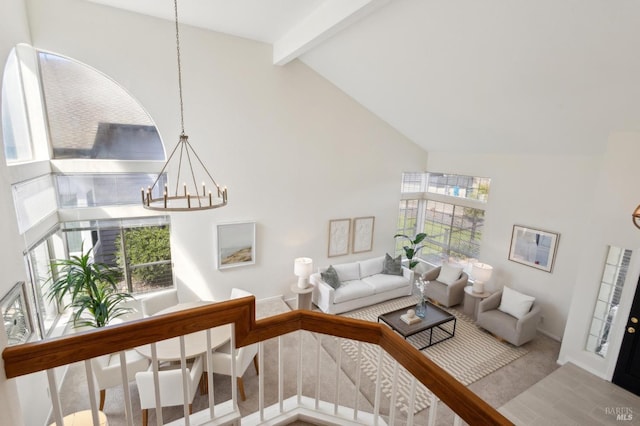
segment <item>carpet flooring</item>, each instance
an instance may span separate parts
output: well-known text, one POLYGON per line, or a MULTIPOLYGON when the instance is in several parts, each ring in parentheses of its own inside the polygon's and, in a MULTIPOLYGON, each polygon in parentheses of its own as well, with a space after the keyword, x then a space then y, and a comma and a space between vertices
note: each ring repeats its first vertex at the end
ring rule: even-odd
MULTIPOLYGON (((472 320, 457 309, 447 308, 446 310, 456 316, 455 336, 423 350, 421 352, 431 359, 465 385, 469 385, 526 354, 528 350, 522 347, 518 348, 499 341, 475 326, 472 320)), ((360 355, 362 370, 371 382, 375 383, 378 377, 379 349, 376 345, 366 344, 360 345, 356 342, 348 340, 341 340, 342 351, 356 364, 360 355)), ((410 296, 392 300, 344 314, 347 317, 377 322, 378 315, 395 310, 416 306, 418 296, 410 296)), ((396 388, 396 406, 402 413, 407 414, 410 401, 411 375, 401 366, 398 373, 398 384, 396 388)), ((386 397, 390 399, 394 390, 393 379, 395 360, 383 351, 381 376, 382 390, 386 397)), ((431 392, 419 383, 414 401, 414 414, 428 407, 431 396, 431 392)), ((427 342, 422 341, 425 337, 418 336, 412 343, 420 348, 427 342)), ((368 387, 364 387, 366 395, 368 387)))

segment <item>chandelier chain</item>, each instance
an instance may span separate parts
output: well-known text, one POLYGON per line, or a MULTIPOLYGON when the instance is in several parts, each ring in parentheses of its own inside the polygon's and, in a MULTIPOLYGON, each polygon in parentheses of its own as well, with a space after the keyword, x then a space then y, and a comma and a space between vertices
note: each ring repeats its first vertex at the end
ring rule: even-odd
POLYGON ((176 31, 176 46, 177 56, 178 78, 178 82, 180 105, 181 133, 182 135, 184 135, 184 116, 182 80, 181 63, 180 47, 179 32, 178 13, 177 0, 174 0, 175 23, 176 31))

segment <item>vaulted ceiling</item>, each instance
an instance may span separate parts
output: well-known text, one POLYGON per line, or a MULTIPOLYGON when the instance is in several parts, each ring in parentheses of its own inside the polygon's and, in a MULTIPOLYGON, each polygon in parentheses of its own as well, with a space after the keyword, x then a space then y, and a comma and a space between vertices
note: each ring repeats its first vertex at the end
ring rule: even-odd
MULTIPOLYGON (((271 44, 274 52, 274 66, 284 66, 293 59, 301 60, 427 151, 460 151, 490 153, 596 155, 603 152, 609 133, 620 131, 640 131, 640 2, 632 0, 198 0, 179 0, 179 22, 271 44)), ((174 20, 173 7, 157 0, 90 0, 95 2, 157 17, 174 20)))

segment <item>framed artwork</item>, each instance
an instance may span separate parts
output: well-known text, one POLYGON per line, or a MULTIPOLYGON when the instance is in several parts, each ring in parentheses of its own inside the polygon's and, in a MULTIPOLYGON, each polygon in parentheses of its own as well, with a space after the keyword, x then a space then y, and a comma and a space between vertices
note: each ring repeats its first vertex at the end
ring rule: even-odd
POLYGON ((8 346, 25 343, 29 341, 34 331, 32 324, 28 305, 25 294, 25 282, 18 282, 0 301, 0 310, 2 314, 5 329, 8 339, 8 346))
POLYGON ((352 242, 352 252, 354 253, 367 252, 372 250, 374 223, 375 219, 374 215, 369 217, 359 217, 353 219, 353 229, 354 227, 352 242))
POLYGON ((329 225, 329 234, 328 257, 340 256, 348 254, 349 250, 349 239, 350 235, 351 219, 336 219, 334 220, 330 220, 329 225))
POLYGON ((509 260, 510 260, 548 272, 552 272, 553 267, 560 234, 517 225, 513 225, 511 244, 509 254, 509 260))
POLYGON ((217 224, 217 266, 219 270, 240 266, 255 264, 256 251, 255 238, 256 222, 234 222, 236 223, 217 224))

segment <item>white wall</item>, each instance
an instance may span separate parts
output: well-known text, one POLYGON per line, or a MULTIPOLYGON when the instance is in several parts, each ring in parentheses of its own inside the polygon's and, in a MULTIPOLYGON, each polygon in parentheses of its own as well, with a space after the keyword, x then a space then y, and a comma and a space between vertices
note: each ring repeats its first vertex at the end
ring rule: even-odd
POLYGON ((612 377, 640 273, 640 231, 632 225, 631 214, 640 201, 636 185, 640 180, 640 170, 637 165, 640 154, 640 132, 621 132, 610 135, 595 187, 595 201, 590 207, 594 212, 595 220, 590 227, 576 274, 576 284, 559 359, 561 363, 570 361, 608 380, 612 377), (605 257, 608 245, 634 250, 621 297, 621 301, 615 321, 611 328, 609 348, 606 359, 584 350, 587 335, 600 285, 605 257))
POLYGON ((593 191, 600 159, 592 157, 545 156, 483 155, 429 152, 428 170, 434 172, 444 172, 487 177, 491 178, 489 201, 486 208, 486 219, 479 260, 493 266, 495 270, 489 285, 494 289, 507 285, 519 291, 534 296, 543 307, 543 321, 538 329, 559 340, 562 336, 569 311, 574 286, 582 259, 585 228, 589 230, 592 213, 593 191), (553 272, 549 273, 508 260, 513 224, 522 225, 559 233, 560 237, 553 272))
MULTIPOLYGON (((180 27, 186 131, 192 144, 217 181, 229 188, 229 206, 214 211, 172 214, 172 251, 178 283, 188 287, 180 289, 182 297, 226 298, 233 286, 243 287, 262 297, 279 294, 294 296, 287 288, 297 280, 293 273, 293 258, 301 256, 313 257, 316 266, 327 265, 328 223, 330 219, 372 215, 376 217, 373 254, 378 255, 393 249, 401 171, 424 170, 427 154, 299 61, 280 68, 271 64, 271 46, 184 26, 180 27), (218 271, 215 267, 215 224, 240 220, 257 221, 257 265, 218 271)), ((34 45, 80 60, 104 72, 126 87, 148 110, 158 125, 167 150, 173 149, 179 135, 179 118, 174 27, 172 23, 80 1, 64 0, 32 0, 30 8, 34 45)), ((331 261, 347 261, 348 256, 331 261)))

